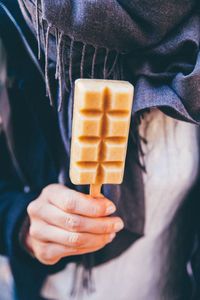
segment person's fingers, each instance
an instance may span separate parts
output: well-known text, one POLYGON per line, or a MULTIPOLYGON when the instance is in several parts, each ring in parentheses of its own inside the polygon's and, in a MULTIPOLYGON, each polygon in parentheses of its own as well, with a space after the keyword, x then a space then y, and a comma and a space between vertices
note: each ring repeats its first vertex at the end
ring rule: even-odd
POLYGON ((76 214, 82 215, 90 217, 99 217, 109 215, 115 212, 116 208, 114 204, 109 200, 102 196, 101 198, 94 198, 89 195, 86 195, 75 191, 68 188, 63 185, 57 184, 53 184, 44 189, 43 192, 44 196, 47 197, 48 201, 59 208, 66 212, 76 214))
POLYGON ((73 214, 69 214, 50 204, 45 209, 41 209, 38 213, 37 218, 38 218, 48 223, 48 224, 56 226, 72 232, 81 232, 101 234, 110 233, 115 231, 116 232, 120 231, 123 227, 123 221, 118 217, 111 217, 91 218, 73 214))
POLYGON ((67 247, 63 245, 52 243, 42 242, 36 239, 32 238, 31 237, 31 241, 34 254, 37 259, 42 263, 52 265, 58 262, 62 257, 67 256, 74 255, 74 252, 75 254, 77 250, 76 249, 67 247))
POLYGON ((112 241, 116 234, 115 233, 105 234, 96 234, 84 233, 70 232, 65 230, 48 224, 40 220, 31 224, 29 231, 30 237, 45 242, 57 243, 65 246, 72 247, 80 249, 81 248, 91 248, 101 247, 106 244, 112 241))
POLYGON ((71 248, 63 245, 52 243, 48 243, 39 241, 35 239, 32 239, 32 243, 34 248, 34 253, 38 260, 44 264, 51 265, 53 265, 57 263, 61 258, 69 256, 79 255, 94 252, 102 248, 103 247, 96 247, 88 249, 88 248, 79 249, 75 248, 71 248))

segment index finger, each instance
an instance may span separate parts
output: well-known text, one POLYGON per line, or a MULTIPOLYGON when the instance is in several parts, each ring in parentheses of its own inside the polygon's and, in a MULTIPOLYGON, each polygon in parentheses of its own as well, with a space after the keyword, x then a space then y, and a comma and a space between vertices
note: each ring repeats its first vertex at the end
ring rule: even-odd
POLYGON ((90 217, 100 217, 109 215, 115 212, 116 208, 113 202, 102 196, 101 198, 94 198, 89 195, 84 194, 70 189, 62 185, 57 184, 52 186, 51 191, 49 191, 48 199, 50 203, 64 211, 70 213, 77 214, 90 217))

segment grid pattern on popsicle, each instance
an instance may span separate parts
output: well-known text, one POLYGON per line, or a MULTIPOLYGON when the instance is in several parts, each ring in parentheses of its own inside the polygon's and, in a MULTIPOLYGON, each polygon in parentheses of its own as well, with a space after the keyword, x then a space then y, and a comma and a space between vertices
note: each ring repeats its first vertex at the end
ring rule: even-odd
POLYGON ((132 99, 129 93, 116 92, 114 86, 105 86, 102 90, 97 92, 88 90, 84 94, 82 100, 76 106, 76 120, 74 128, 74 138, 72 150, 73 152, 73 157, 77 159, 71 163, 76 175, 75 183, 86 184, 109 183, 121 183, 123 178, 124 166, 127 144, 127 140, 129 129, 131 107, 132 105, 132 99))

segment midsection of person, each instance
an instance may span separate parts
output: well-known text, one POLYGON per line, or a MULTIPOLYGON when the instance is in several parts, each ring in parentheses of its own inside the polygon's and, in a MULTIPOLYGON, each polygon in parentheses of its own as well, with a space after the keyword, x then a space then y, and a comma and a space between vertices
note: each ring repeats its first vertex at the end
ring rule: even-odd
MULTIPOLYGON (((187 254, 192 246, 189 242, 190 238, 188 229, 189 225, 185 220, 188 213, 186 207, 184 209, 186 196, 195 182, 198 172, 199 149, 198 149, 197 126, 170 118, 154 107, 149 113, 145 113, 144 119, 139 129, 141 135, 147 140, 147 144, 142 144, 144 157, 139 157, 146 167, 146 172, 143 173, 146 213, 145 235, 130 247, 118 257, 93 269, 94 293, 89 295, 85 292, 77 295, 77 299, 87 299, 96 300, 107 299, 109 294, 109 299, 128 300, 134 299, 141 300, 151 299, 160 300, 188 299, 189 288, 189 276, 186 270, 187 254), (187 277, 188 282, 184 282, 187 277)), ((71 288, 76 270, 76 264, 70 263, 64 270, 47 278, 40 293, 45 297, 60 300, 72 299, 70 295, 71 288)), ((79 287, 81 284, 83 267, 80 266, 77 279, 79 287)))

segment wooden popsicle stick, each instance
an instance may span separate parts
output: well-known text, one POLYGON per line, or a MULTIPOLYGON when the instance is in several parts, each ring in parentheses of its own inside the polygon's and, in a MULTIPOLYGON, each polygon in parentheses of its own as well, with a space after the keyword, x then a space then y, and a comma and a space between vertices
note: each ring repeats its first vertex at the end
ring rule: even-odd
POLYGON ((93 197, 102 197, 103 195, 101 194, 101 190, 102 184, 91 184, 90 187, 90 195, 93 197))

